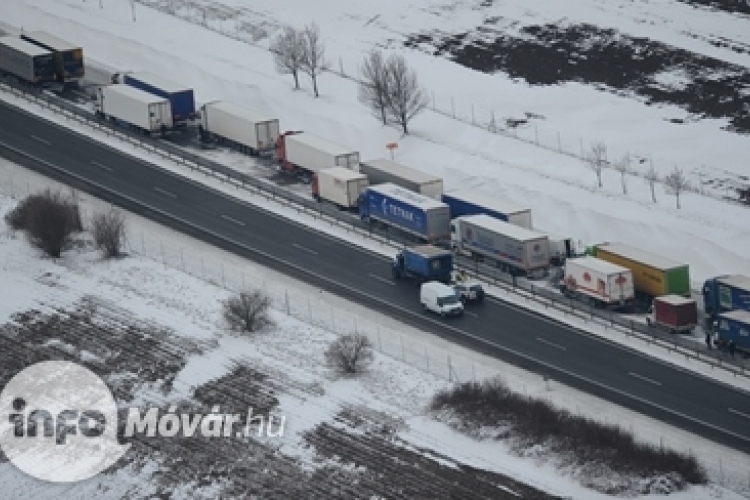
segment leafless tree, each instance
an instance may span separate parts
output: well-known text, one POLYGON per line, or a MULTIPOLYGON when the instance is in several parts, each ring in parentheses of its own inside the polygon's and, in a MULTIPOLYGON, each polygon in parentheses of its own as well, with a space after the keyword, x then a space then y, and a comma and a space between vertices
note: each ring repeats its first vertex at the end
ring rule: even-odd
POLYGON ((683 171, 675 166, 673 171, 664 178, 665 189, 670 194, 674 194, 676 198, 676 207, 681 209, 680 202, 680 195, 682 193, 690 188, 690 184, 683 171))
POLYGON ((585 160, 588 168, 596 174, 599 188, 603 187, 602 180, 602 172, 606 163, 607 151, 606 145, 602 142, 597 142, 592 144, 591 149, 585 160))
POLYGON ((388 82, 386 61, 381 51, 373 51, 368 54, 364 60, 361 72, 361 80, 359 86, 359 101, 370 109, 376 117, 382 121, 383 125, 387 125, 387 112, 388 82))
POLYGON ((408 134, 408 125, 412 118, 427 107, 429 103, 429 98, 417 79, 416 72, 408 66, 403 56, 394 54, 387 59, 387 106, 389 121, 400 126, 405 134, 408 134))
POLYGON ((267 313, 271 303, 269 296, 258 290, 251 291, 243 291, 230 297, 224 301, 223 308, 223 317, 232 330, 243 332, 254 332, 272 323, 267 313))
POLYGON ((630 158, 628 154, 625 154, 620 160, 615 162, 614 165, 615 170, 619 172, 621 176, 621 185, 623 192, 623 194, 627 194, 627 174, 631 172, 630 163, 630 158))
POLYGON ((301 67, 303 71, 309 75, 312 80, 315 98, 319 96, 317 81, 317 77, 323 68, 324 60, 325 47, 320 35, 319 27, 314 23, 305 27, 298 35, 301 39, 302 53, 302 62, 301 67))
POLYGON ((326 364, 340 372, 346 374, 355 374, 365 366, 371 363, 374 357, 372 344, 367 336, 363 334, 356 333, 340 337, 329 346, 325 353, 326 364))
POLYGON ((660 181, 660 177, 653 164, 653 161, 650 160, 650 165, 644 176, 644 178, 649 184, 652 196, 652 202, 656 204, 655 188, 655 184, 660 181))
POLYGON ((121 249, 125 234, 125 219, 122 213, 114 209, 94 215, 92 222, 92 233, 96 247, 101 250, 105 258, 113 258, 121 255, 121 249))
POLYGON ((301 33, 291 27, 286 27, 273 41, 270 48, 273 53, 277 71, 282 74, 291 74, 295 82, 295 89, 299 89, 299 73, 302 69, 304 56, 304 44, 302 38, 301 33))

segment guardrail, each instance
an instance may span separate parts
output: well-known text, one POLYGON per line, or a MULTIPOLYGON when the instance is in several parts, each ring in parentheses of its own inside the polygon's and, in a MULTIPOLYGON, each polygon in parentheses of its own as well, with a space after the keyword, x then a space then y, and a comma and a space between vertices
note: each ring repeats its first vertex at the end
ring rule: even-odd
MULTIPOLYGON (((274 185, 269 182, 253 177, 164 141, 137 134, 100 119, 81 107, 32 88, 24 88, 0 82, 0 89, 33 102, 67 118, 91 127, 108 135, 117 137, 158 156, 233 185, 311 216, 396 250, 406 245, 414 243, 413 239, 365 224, 358 219, 274 185)), ((610 311, 597 309, 574 299, 567 298, 552 289, 521 280, 515 281, 512 277, 496 268, 457 256, 456 267, 485 284, 492 285, 507 293, 513 293, 548 309, 552 308, 562 313, 642 341, 708 364, 713 367, 726 370, 734 375, 750 378, 750 362, 741 358, 741 352, 736 359, 717 349, 709 350, 700 343, 664 332, 610 311)))

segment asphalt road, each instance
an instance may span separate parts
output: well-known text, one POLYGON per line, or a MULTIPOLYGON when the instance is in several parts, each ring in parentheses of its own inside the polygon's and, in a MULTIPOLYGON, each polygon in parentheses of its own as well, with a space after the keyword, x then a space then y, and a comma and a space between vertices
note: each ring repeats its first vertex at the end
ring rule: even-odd
POLYGON ((392 282, 388 260, 367 251, 319 233, 177 176, 4 104, 0 104, 0 151, 15 161, 71 183, 92 193, 196 236, 386 312, 440 335, 484 351, 626 406, 745 451, 750 451, 750 396, 735 389, 635 353, 528 311, 494 300, 468 310, 462 318, 444 319, 421 312, 417 285, 392 282))

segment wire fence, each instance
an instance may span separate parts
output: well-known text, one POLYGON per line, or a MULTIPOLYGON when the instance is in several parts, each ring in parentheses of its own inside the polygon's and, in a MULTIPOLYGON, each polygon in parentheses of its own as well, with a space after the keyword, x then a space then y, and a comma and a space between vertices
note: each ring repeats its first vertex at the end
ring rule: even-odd
MULTIPOLYGON (((168 143, 121 128, 112 123, 98 119, 84 108, 31 88, 26 88, 0 83, 0 89, 31 101, 71 121, 90 126, 108 136, 115 137, 147 152, 234 186, 308 216, 395 251, 416 241, 412 236, 367 224, 355 217, 298 195, 292 191, 236 170, 168 143)), ((625 315, 593 308, 585 303, 565 297, 549 287, 524 280, 515 280, 508 274, 495 267, 456 255, 454 261, 458 269, 463 269, 483 283, 495 286, 502 291, 523 297, 537 304, 537 308, 550 308, 586 321, 596 327, 603 327, 639 338, 648 343, 665 348, 730 372, 735 376, 750 377, 750 362, 739 356, 733 358, 720 350, 709 350, 697 342, 651 328, 625 315)), ((321 233, 326 231, 310 228, 321 233)))
MULTIPOLYGON (((456 100, 454 96, 437 95, 434 90, 429 90, 430 110, 443 116, 489 132, 526 143, 545 150, 577 159, 586 164, 591 155, 591 147, 601 139, 588 140, 580 134, 547 129, 531 122, 538 116, 527 112, 522 119, 504 119, 501 114, 485 106, 456 100)), ((178 3, 160 0, 137 0, 138 3, 217 33, 240 42, 249 44, 270 52, 270 33, 282 26, 254 11, 253 23, 242 18, 247 12, 227 6, 203 5, 199 2, 184 2, 178 3)), ((343 57, 333 55, 328 48, 325 70, 346 79, 360 83, 359 63, 353 70, 347 69, 343 57)), ((683 190, 743 207, 750 207, 750 199, 747 203, 704 188, 702 174, 697 173, 698 181, 692 183, 683 190)), ((649 183, 647 170, 640 171, 631 165, 625 175, 625 179, 636 178, 649 183)), ((623 156, 641 163, 653 164, 654 155, 650 153, 632 154, 628 153, 623 156)), ((604 169, 617 170, 615 161, 605 158, 604 169)), ((656 185, 664 186, 663 175, 653 180, 656 185)), ((694 165, 696 170, 704 165, 694 165)))

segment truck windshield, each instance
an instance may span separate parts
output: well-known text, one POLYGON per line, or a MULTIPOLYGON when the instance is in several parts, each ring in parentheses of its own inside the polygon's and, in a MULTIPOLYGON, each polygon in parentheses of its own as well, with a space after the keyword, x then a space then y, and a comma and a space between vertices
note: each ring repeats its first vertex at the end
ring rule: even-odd
POLYGON ((450 305, 458 303, 459 298, 455 295, 451 295, 449 296, 441 297, 440 301, 443 303, 440 305, 450 305))

